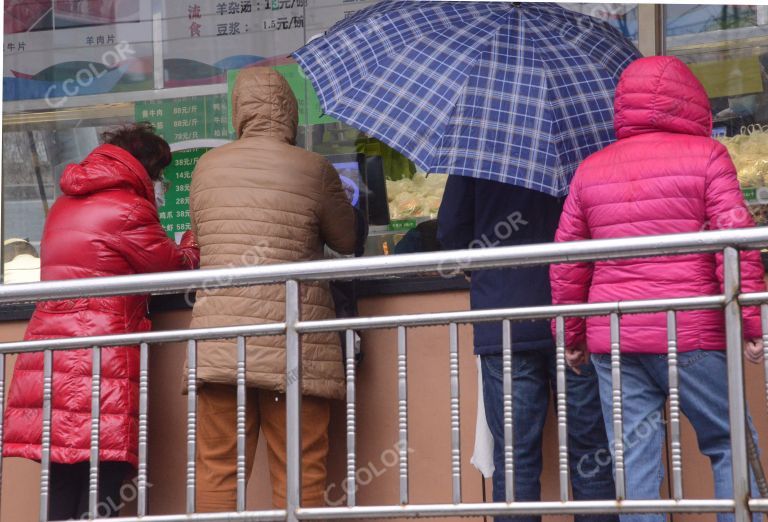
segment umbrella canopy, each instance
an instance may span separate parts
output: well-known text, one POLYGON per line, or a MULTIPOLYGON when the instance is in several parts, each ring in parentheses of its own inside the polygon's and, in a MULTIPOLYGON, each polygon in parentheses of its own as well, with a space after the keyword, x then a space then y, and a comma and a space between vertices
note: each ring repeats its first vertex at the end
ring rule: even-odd
POLYGON ((293 54, 316 89, 324 112, 380 140, 409 157, 424 171, 461 175, 519 185, 556 196, 566 195, 572 175, 582 159, 613 141, 613 93, 620 74, 629 63, 640 56, 635 47, 608 24, 553 4, 388 0, 367 8, 332 27, 327 33, 293 54))

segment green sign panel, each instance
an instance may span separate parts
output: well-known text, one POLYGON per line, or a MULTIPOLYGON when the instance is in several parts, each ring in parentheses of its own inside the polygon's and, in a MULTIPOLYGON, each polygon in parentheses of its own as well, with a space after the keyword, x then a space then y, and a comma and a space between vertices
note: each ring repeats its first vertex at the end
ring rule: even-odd
POLYGON ((418 224, 416 220, 412 219, 406 219, 404 220, 392 220, 388 227, 390 231, 407 231, 416 228, 418 224))
MULTIPOLYGON (((234 133, 229 133, 227 99, 224 94, 142 102, 135 103, 135 121, 147 121, 153 124, 158 134, 171 144, 200 139, 234 139, 234 133)), ((172 163, 164 169, 164 176, 171 184, 166 195, 166 203, 159 211, 160 221, 169 236, 178 242, 185 231, 190 229, 189 200, 189 191, 193 172, 198 160, 208 149, 202 148, 194 148, 174 152, 172 163)))
POLYGON ((223 95, 210 95, 176 99, 139 102, 135 104, 135 121, 148 121, 154 125, 158 134, 171 143, 200 139, 234 139, 234 132, 229 132, 227 98, 223 95))
POLYGON ((198 148, 174 152, 172 163, 164 171, 164 178, 172 183, 167 193, 165 205, 159 209, 160 221, 169 236, 178 242, 182 234, 190 228, 189 194, 193 171, 199 159, 208 149, 198 148))

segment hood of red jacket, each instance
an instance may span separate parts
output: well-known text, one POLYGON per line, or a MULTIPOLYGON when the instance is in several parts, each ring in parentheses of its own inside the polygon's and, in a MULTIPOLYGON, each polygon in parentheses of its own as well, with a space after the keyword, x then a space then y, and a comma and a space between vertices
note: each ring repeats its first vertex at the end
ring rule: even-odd
POLYGON ((618 140, 652 132, 667 132, 710 137, 712 129, 712 115, 709 99, 703 86, 687 66, 675 56, 656 56, 639 59, 628 66, 622 74, 616 90, 614 127, 618 140))
POLYGON ((83 196, 107 190, 118 189, 125 189, 130 190, 154 203, 154 191, 151 179, 139 161, 124 149, 110 144, 104 144, 95 149, 79 164, 70 164, 63 172, 60 184, 62 191, 66 194, 72 196, 83 196))

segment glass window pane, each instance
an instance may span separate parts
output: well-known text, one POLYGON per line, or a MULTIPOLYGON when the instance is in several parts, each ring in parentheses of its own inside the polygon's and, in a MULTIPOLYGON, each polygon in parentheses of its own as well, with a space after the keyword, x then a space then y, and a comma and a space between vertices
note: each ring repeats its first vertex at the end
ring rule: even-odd
POLYGON ((638 40, 638 12, 636 3, 561 3, 560 5, 564 7, 608 22, 622 33, 626 37, 636 43, 638 40))
POLYGON ((768 202, 768 193, 764 187, 768 186, 768 84, 768 8, 764 6, 702 5, 667 5, 666 10, 667 49, 669 54, 676 55, 688 64, 707 90, 712 105, 714 129, 713 134, 727 146, 737 168, 740 183, 755 215, 760 224, 768 224, 768 214, 760 204, 768 202))
POLYGON ((4 50, 4 101, 36 99, 54 100, 60 98, 151 89, 153 82, 153 58, 151 0, 10 0, 5 3, 4 50))
POLYGON ((4 278, 7 283, 33 282, 39 279, 39 254, 44 222, 50 207, 60 194, 59 180, 64 169, 68 164, 81 161, 98 143, 100 134, 114 124, 131 121, 117 111, 111 115, 103 111, 102 118, 91 120, 81 118, 63 122, 46 120, 56 113, 32 113, 6 119, 3 138, 3 187, 4 207, 3 236, 4 278))

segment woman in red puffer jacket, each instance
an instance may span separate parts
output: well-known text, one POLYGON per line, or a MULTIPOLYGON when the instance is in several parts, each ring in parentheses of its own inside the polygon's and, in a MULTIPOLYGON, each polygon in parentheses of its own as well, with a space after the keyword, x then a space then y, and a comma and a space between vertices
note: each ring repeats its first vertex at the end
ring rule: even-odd
MULTIPOLYGON (((162 169, 171 162, 169 145, 153 132, 149 123, 125 127, 105 135, 105 144, 98 147, 80 164, 67 166, 60 181, 63 194, 52 207, 45 225, 41 247, 41 280, 56 280, 192 269, 198 267, 199 253, 192 233, 185 234, 180 247, 169 239, 159 221, 156 199, 163 194, 162 169)), ((90 453, 92 354, 90 350, 56 351, 53 356, 50 499, 49 520, 60 520, 81 517, 88 509, 88 472, 90 453)), ((107 348, 102 351, 100 437, 99 517, 115 516, 121 483, 137 464, 139 355, 136 346, 107 348)), ((25 340, 34 340, 150 331, 151 323, 146 316, 148 296, 82 298, 38 303, 26 331, 25 340)), ((17 357, 5 415, 4 456, 40 460, 43 413, 43 353, 29 353, 17 357)))
MULTIPOLYGON (((692 232, 755 226, 744 201, 733 164, 725 147, 711 138, 712 116, 707 93, 691 71, 677 58, 660 56, 637 60, 622 73, 615 97, 615 130, 618 141, 583 161, 574 178, 556 236, 556 241, 616 238, 692 232)), ((666 313, 622 315, 620 325, 621 368, 627 499, 658 498, 662 472, 661 451, 665 428, 662 415, 668 392, 667 333, 666 313)), ((732 487, 724 322, 722 310, 677 312, 677 338, 679 355, 680 407, 696 429, 700 450, 711 459, 717 498, 732 498, 732 487)), ((723 254, 686 255, 554 265, 550 271, 554 304, 602 302, 715 295, 723 292, 723 254)), ((587 348, 597 371, 608 439, 613 441, 610 326, 608 316, 568 320, 565 327, 569 362, 577 365, 585 360, 587 348)), ((764 291, 763 270, 759 251, 741 252, 742 291, 749 292, 764 291)), ((760 318, 756 309, 746 309, 743 316, 747 358, 758 362, 762 348, 760 318)), ((633 515, 631 520, 663 520, 665 515, 633 515)), ((722 521, 734 515, 718 515, 722 521)))

